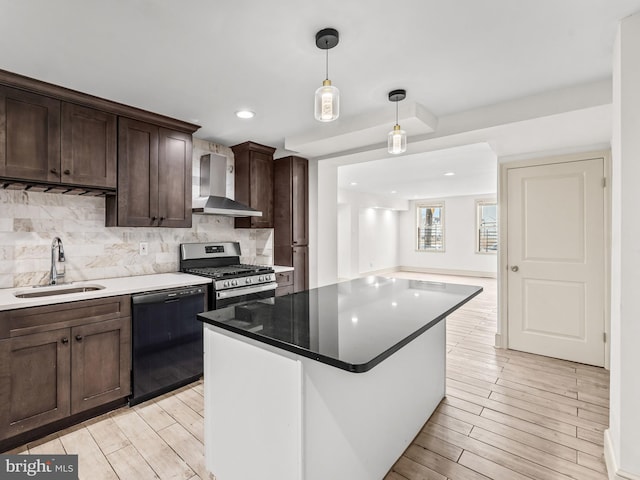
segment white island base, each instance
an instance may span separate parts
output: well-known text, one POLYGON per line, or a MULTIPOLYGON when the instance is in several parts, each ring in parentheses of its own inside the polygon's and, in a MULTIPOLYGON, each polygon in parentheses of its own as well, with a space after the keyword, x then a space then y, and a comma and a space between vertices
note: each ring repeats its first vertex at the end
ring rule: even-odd
POLYGON ((445 320, 442 320, 367 372, 353 373, 204 323, 205 455, 207 469, 219 480, 374 480, 383 478, 421 429, 445 395, 445 320))

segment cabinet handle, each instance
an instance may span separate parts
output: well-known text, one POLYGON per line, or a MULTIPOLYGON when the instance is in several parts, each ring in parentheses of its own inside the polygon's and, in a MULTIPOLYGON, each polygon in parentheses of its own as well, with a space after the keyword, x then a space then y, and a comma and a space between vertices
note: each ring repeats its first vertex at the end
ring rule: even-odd
POLYGON ((63 173, 67 175, 69 175, 71 173, 69 169, 65 169, 63 173))
POLYGON ((50 173, 57 174, 58 174, 58 173, 57 169, 54 168, 50 170, 50 173))
POLYGON ((293 241, 292 244, 295 245, 299 242, 296 241, 293 241))
POLYGON ((160 222, 164 221, 166 218, 166 217, 161 216, 160 218, 160 222))
POLYGON ((76 337, 75 337, 77 341, 82 341, 83 337, 82 335, 76 335, 76 337))
POLYGON ((156 216, 152 216, 151 219, 154 223, 155 222, 157 218, 156 216))
POLYGON ((70 340, 66 337, 64 337, 61 339, 61 343, 63 344, 67 344, 69 341, 70 340))

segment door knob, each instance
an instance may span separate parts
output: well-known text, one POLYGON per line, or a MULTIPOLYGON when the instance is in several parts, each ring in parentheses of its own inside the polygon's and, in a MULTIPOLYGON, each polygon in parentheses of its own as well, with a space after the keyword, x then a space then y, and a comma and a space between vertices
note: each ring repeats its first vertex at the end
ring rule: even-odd
POLYGON ((518 266, 512 266, 511 269, 514 272, 518 272, 519 268, 518 266))

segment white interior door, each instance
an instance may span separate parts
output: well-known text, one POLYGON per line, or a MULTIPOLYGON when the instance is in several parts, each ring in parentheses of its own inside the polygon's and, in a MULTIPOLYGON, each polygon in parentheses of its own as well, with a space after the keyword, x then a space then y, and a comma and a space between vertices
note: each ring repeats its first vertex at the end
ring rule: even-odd
POLYGON ((508 169, 508 240, 508 332, 509 348, 604 367, 605 296, 604 187, 604 158, 508 169))

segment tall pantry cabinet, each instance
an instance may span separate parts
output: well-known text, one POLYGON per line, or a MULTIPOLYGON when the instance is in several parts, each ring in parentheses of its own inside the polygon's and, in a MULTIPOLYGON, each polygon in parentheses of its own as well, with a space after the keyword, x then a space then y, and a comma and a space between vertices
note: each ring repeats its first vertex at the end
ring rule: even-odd
POLYGON ((293 278, 293 291, 296 292, 308 289, 308 180, 308 160, 297 156, 290 156, 274 160, 274 263, 278 265, 290 266, 294 267, 293 278))

